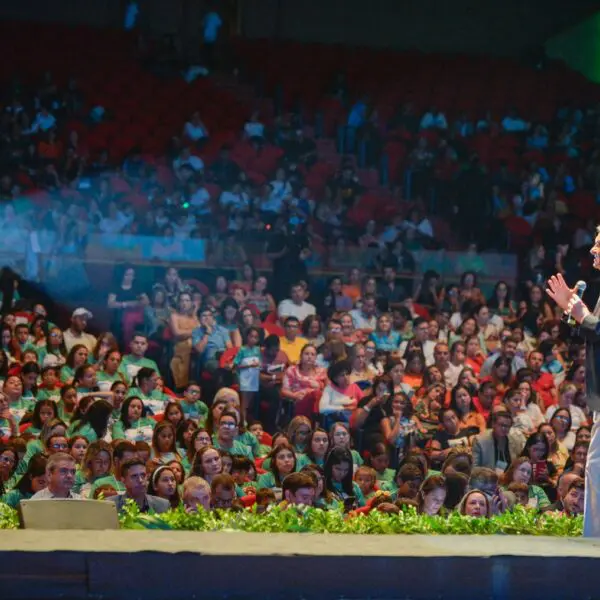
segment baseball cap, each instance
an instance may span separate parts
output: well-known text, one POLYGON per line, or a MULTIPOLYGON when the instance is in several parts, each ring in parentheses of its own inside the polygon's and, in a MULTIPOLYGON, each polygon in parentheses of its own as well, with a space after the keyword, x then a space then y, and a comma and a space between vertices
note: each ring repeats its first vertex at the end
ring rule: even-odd
POLYGON ((87 319, 91 319, 93 318, 93 314, 87 309, 82 307, 79 307, 74 310, 72 314, 72 318, 79 317, 84 317, 87 319))

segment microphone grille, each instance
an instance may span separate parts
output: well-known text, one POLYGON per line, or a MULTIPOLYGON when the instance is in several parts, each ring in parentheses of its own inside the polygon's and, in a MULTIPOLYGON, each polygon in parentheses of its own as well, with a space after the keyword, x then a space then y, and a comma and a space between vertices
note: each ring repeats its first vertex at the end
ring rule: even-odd
POLYGON ((585 291, 587 287, 587 283, 585 281, 581 280, 578 280, 576 284, 576 288, 581 291, 585 291))

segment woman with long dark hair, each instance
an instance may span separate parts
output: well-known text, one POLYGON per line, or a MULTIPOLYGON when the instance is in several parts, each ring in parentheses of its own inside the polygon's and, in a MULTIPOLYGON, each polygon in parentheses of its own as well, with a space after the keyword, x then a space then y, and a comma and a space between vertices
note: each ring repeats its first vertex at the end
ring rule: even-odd
POLYGON ((364 506, 366 503, 360 487, 353 480, 353 467, 354 465, 352 455, 349 449, 341 447, 334 447, 330 452, 325 463, 324 471, 325 475, 325 487, 334 497, 343 503, 345 510, 351 510, 359 506, 364 506))
MULTIPOLYGON (((82 435, 91 443, 103 439, 112 439, 112 434, 109 428, 109 422, 112 415, 113 408, 111 404, 104 400, 96 400, 92 399, 92 403, 79 420, 72 423, 68 430, 69 436, 76 434, 82 435)), ((81 403, 85 398, 80 401, 81 403)))

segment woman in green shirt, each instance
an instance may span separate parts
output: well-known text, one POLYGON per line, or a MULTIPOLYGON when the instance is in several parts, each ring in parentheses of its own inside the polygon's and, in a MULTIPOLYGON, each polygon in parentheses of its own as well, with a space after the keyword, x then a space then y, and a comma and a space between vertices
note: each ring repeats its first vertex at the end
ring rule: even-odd
POLYGON ((395 473, 393 469, 389 468, 390 460, 389 451, 384 443, 376 443, 372 449, 368 458, 365 462, 366 465, 375 469, 378 483, 385 482, 393 482, 395 473))
POLYGON ((36 437, 40 436, 44 424, 50 420, 59 418, 57 405, 54 401, 46 399, 37 402, 34 407, 29 426, 25 430, 23 433, 36 437))
POLYGON ((66 385, 60 389, 60 399, 57 405, 59 417, 66 422, 69 422, 74 419, 78 407, 77 398, 78 398, 76 388, 72 385, 66 385))
MULTIPOLYGON (((69 437, 75 434, 83 435, 91 443, 101 439, 111 439, 112 435, 109 427, 109 423, 112 415, 112 405, 108 402, 102 399, 98 400, 93 399, 89 407, 79 420, 72 423, 68 430, 69 437)), ((89 397, 89 396, 82 398, 81 402, 89 397)))
POLYGON ((80 470, 77 471, 75 480, 74 491, 87 498, 91 488, 95 481, 101 478, 105 478, 112 473, 113 466, 112 453, 112 448, 108 443, 102 440, 97 440, 89 445, 80 470))
POLYGON ((191 419, 185 419, 176 427, 176 441, 177 447, 182 458, 187 455, 189 449, 193 434, 197 431, 198 427, 195 421, 191 419))
POLYGON ((527 484, 529 492, 528 495, 529 499, 528 506, 541 510, 551 505, 550 501, 544 490, 540 487, 531 483, 533 471, 532 465, 528 456, 522 456, 513 460, 503 476, 503 485, 506 489, 512 482, 527 484))
POLYGON ((112 436, 114 440, 118 440, 122 439, 133 442, 142 441, 149 443, 152 441, 154 429, 156 425, 156 421, 146 416, 146 410, 141 399, 135 396, 129 396, 122 405, 119 420, 114 423, 112 430, 112 436))
POLYGON ((185 420, 185 416, 183 411, 179 403, 175 401, 171 400, 167 404, 165 408, 164 415, 164 420, 169 422, 172 424, 176 431, 180 424, 185 420))
POLYGON ((44 424, 39 438, 30 440, 27 443, 25 455, 19 463, 16 470, 15 475, 18 476, 23 475, 26 471, 29 463, 34 455, 44 453, 48 448, 48 441, 54 436, 66 436, 67 426, 61 419, 52 419, 44 424))
POLYGON ((62 332, 58 327, 52 327, 50 329, 44 346, 39 347, 36 349, 38 357, 38 363, 44 366, 56 366, 60 368, 66 363, 67 357, 67 353, 62 332))
POLYGON ((109 331, 101 333, 97 339, 96 344, 88 359, 89 363, 97 366, 98 370, 101 367, 104 361, 112 351, 118 351, 119 346, 115 335, 109 331))
POLYGON ((312 425, 310 420, 304 416, 295 416, 290 422, 287 429, 287 436, 296 453, 306 453, 308 448, 308 443, 312 434, 312 425))
POLYGON ((158 464, 165 464, 174 459, 181 460, 179 453, 176 446, 176 430, 170 422, 166 421, 160 421, 156 426, 153 433, 151 446, 152 450, 151 457, 154 462, 158 464))
POLYGON ((67 357, 65 364, 62 368, 60 378, 63 383, 72 383, 76 369, 87 364, 89 353, 87 347, 81 344, 76 344, 71 349, 67 357))
POLYGON ((311 462, 320 467, 324 467, 326 457, 330 446, 329 437, 326 431, 320 428, 316 428, 312 433, 307 450, 306 455, 311 462))
POLYGON ((332 494, 337 499, 344 503, 344 510, 350 510, 357 507, 365 506, 366 503, 360 487, 353 480, 353 456, 349 449, 344 447, 339 446, 333 448, 329 454, 326 461, 324 470, 325 474, 325 486, 332 494))
POLYGON ((23 384, 23 388, 22 397, 28 401, 35 402, 37 395, 37 383, 41 373, 40 369, 36 362, 25 362, 22 367, 20 373, 23 384))
POLYGON ((10 411, 8 399, 3 393, 0 393, 0 441, 8 441, 12 438, 18 436, 18 430, 17 421, 10 411))
POLYGON ((99 383, 108 382, 111 384, 118 382, 126 383, 123 374, 118 370, 122 359, 121 353, 117 350, 111 350, 106 356, 106 358, 100 363, 96 363, 99 368, 96 372, 96 376, 99 383))
POLYGON ((41 454, 38 454, 32 457, 25 472, 16 483, 13 488, 0 497, 0 502, 4 503, 11 507, 16 509, 21 500, 30 499, 33 495, 46 487, 46 471, 47 457, 41 454))
POLYGON ((325 487, 325 474, 323 468, 314 464, 310 464, 302 468, 301 471, 310 474, 314 479, 317 485, 315 495, 315 499, 314 503, 315 507, 325 510, 343 510, 343 504, 340 500, 336 499, 332 493, 325 487))
MULTIPOLYGON (((183 454, 182 463, 186 473, 191 473, 193 463, 197 452, 199 452, 202 448, 213 445, 209 432, 204 428, 197 428, 191 435, 189 444, 186 445, 185 453, 183 454)), ((178 433, 178 440, 180 440, 186 435, 181 433, 181 427, 178 433)))
POLYGON ((281 490, 283 479, 288 475, 296 470, 296 455, 293 447, 289 444, 285 443, 274 448, 269 457, 271 460, 271 466, 268 472, 259 476, 256 487, 257 489, 264 488, 268 488, 276 490, 281 490))
POLYGON ((159 378, 158 372, 151 368, 144 367, 139 370, 133 382, 133 386, 129 390, 128 395, 139 397, 143 401, 144 405, 151 415, 159 415, 165 412, 166 397, 161 391, 156 389, 159 378))
POLYGON ((74 458, 76 462, 79 467, 83 464, 87 450, 89 446, 89 443, 85 437, 80 435, 76 435, 69 438, 69 454, 74 458))
POLYGON ((9 411, 16 421, 18 426, 24 414, 33 409, 33 402, 29 399, 23 398, 23 384, 21 378, 17 375, 9 375, 6 380, 3 389, 4 394, 8 400, 9 407, 9 411))

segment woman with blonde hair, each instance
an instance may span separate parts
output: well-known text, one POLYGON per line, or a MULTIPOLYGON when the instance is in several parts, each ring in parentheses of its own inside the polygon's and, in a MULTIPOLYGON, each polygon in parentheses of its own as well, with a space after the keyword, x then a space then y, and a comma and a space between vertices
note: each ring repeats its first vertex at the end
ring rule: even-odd
POLYGON ((312 425, 310 419, 305 416, 295 416, 290 422, 287 429, 287 436, 296 454, 301 453, 306 453, 308 444, 312 434, 312 425))
MULTIPOLYGON (((91 489, 95 481, 101 478, 105 478, 112 474, 113 466, 112 448, 108 443, 103 440, 98 440, 89 444, 81 468, 76 475, 74 488, 77 493, 86 498, 88 497, 91 489)), ((111 484, 118 490, 118 484, 115 478, 111 484)))

